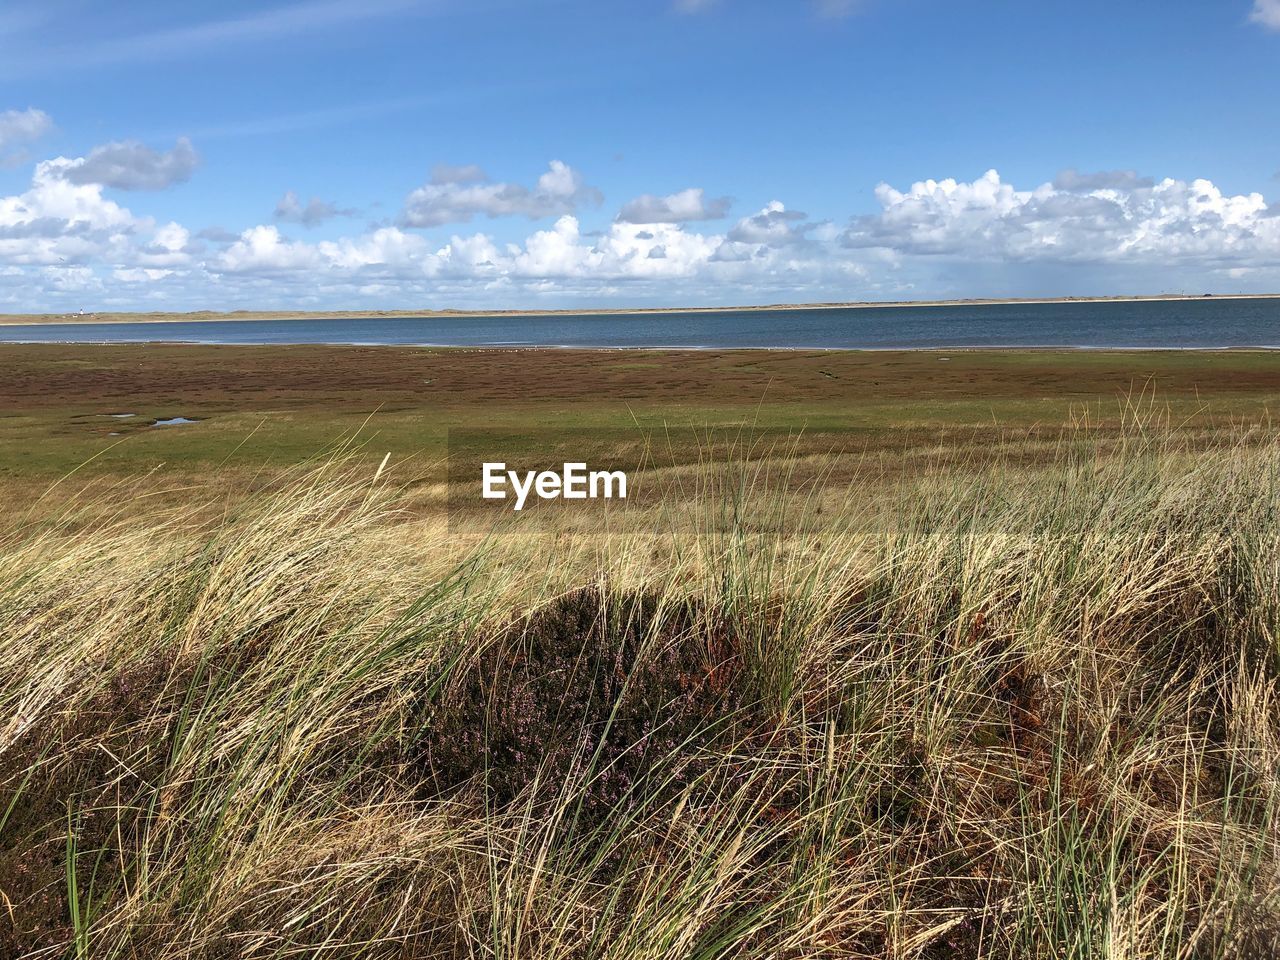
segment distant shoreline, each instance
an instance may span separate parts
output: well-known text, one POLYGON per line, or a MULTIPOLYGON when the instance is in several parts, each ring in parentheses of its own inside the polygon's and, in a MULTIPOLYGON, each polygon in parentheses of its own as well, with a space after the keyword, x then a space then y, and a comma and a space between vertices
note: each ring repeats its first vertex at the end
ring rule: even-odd
POLYGON ((376 310, 274 311, 100 312, 93 314, 0 314, 0 326, 102 323, 181 323, 322 319, 420 319, 472 317, 516 317, 610 315, 657 315, 673 313, 706 313, 759 312, 777 310, 828 310, 944 307, 1090 303, 1179 302, 1218 300, 1280 300, 1280 293, 1273 294, 1169 295, 1023 298, 988 298, 910 301, 855 301, 715 307, 608 308, 478 310, 376 310))
POLYGON ((116 348, 156 346, 220 350, 287 350, 297 348, 313 348, 330 350, 425 351, 456 354, 578 353, 659 354, 832 354, 855 353, 884 354, 914 354, 919 353, 958 355, 970 353, 1011 354, 1160 354, 1171 353, 1204 354, 1250 353, 1280 355, 1280 345, 1177 346, 1125 345, 1026 344, 891 346, 823 346, 609 345, 597 346, 574 344, 519 345, 349 342, 343 341, 312 341, 296 343, 187 340, 170 340, 159 338, 143 340, 0 340, 0 351, 13 347, 102 346, 116 348))

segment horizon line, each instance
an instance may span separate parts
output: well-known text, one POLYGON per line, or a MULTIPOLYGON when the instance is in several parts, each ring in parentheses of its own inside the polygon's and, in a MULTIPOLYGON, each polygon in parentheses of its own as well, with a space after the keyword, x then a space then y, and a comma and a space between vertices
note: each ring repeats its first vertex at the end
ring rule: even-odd
POLYGON ((89 321, 104 317, 129 317, 137 320, 99 320, 103 322, 197 322, 229 320, 385 317, 395 319, 444 317, 630 315, 686 313, 760 312, 774 310, 821 310, 1038 304, 1280 299, 1280 293, 1247 293, 1226 294, 1205 293, 1201 294, 1169 294, 1018 297, 982 297, 924 300, 865 301, 826 301, 727 306, 467 309, 443 308, 330 309, 309 311, 298 309, 261 310, 247 309, 224 310, 210 309, 179 311, 105 310, 75 313, 0 313, 0 324, 15 325, 89 321))

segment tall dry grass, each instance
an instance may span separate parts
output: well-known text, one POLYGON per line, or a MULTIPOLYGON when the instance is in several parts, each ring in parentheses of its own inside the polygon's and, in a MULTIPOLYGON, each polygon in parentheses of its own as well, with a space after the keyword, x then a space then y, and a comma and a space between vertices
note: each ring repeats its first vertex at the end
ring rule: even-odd
POLYGON ((1083 434, 1066 439, 1048 469, 985 468, 907 484, 891 504, 779 502, 756 475, 724 468, 698 494, 705 530, 568 538, 457 535, 442 524, 399 515, 396 492, 345 461, 305 470, 220 516, 159 500, 146 519, 92 505, 37 515, 5 536, 0 562, 0 956, 104 958, 343 957, 605 958, 820 957, 1270 957, 1280 949, 1280 712, 1276 700, 1280 611, 1280 452, 1267 441, 1199 453, 1140 423, 1104 455, 1083 434))

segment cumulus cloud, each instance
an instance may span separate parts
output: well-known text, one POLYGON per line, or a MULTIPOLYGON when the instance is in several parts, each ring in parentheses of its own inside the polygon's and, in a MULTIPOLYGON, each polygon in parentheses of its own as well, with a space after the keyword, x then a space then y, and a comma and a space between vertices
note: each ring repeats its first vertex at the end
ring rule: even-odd
POLYGON ((42 137, 52 130, 53 125, 50 116, 39 109, 29 108, 23 111, 9 110, 0 113, 0 166, 12 166, 25 160, 24 146, 42 137))
POLYGON ((88 156, 71 162, 64 170, 63 175, 71 183, 81 185, 94 184, 124 190, 162 190, 189 179, 199 162, 199 157, 188 138, 179 138, 172 151, 160 152, 135 141, 114 142, 94 148, 88 156))
MULTIPOLYGON (((0 199, 0 304, 28 310, 68 305, 305 306, 429 302, 485 307, 620 302, 765 302, 1060 292, 1147 292, 1171 289, 1263 290, 1280 286, 1280 208, 1257 194, 1229 195, 1207 180, 1152 180, 1129 173, 1063 175, 1030 189, 1017 188, 992 171, 971 181, 927 179, 902 190, 883 183, 875 190, 879 208, 840 225, 812 219, 777 200, 718 229, 692 222, 631 222, 617 217, 600 230, 587 229, 574 213, 563 213, 518 241, 460 228, 444 242, 402 225, 379 225, 316 243, 283 235, 278 224, 259 224, 236 234, 210 227, 193 236, 184 225, 141 218, 104 195, 101 183, 73 184, 65 174, 77 161, 60 158, 37 165, 29 190, 0 199)), ((466 200, 470 189, 495 186, 480 171, 437 171, 451 209, 487 214, 493 209, 525 215, 539 193, 563 202, 581 188, 581 180, 568 171, 500 207, 466 200)))
POLYGON ((316 248, 300 242, 291 242, 282 237, 277 227, 265 225, 260 225, 245 230, 237 241, 225 250, 218 258, 215 266, 232 273, 250 270, 260 273, 314 269, 322 265, 322 258, 316 248))
POLYGON ((54 273, 40 273, 41 281, 50 280, 47 289, 64 290, 62 270, 81 267, 92 272, 97 269, 153 269, 180 267, 190 264, 192 250, 188 230, 176 223, 157 224, 103 197, 101 184, 76 184, 65 176, 77 161, 60 158, 37 164, 29 189, 18 195, 0 197, 0 266, 26 266, 54 273))
POLYGON ((12 228, 42 224, 41 233, 46 236, 81 236, 91 233, 127 232, 133 225, 134 219, 129 212, 115 203, 102 197, 100 185, 78 185, 67 181, 65 174, 73 162, 61 158, 36 165, 31 187, 23 194, 0 198, 0 225, 12 228), (61 225, 59 230, 51 231, 49 225, 55 222, 61 225))
POLYGON ((784 246, 800 241, 805 233, 803 222, 808 218, 805 213, 787 209, 780 201, 773 201, 755 215, 740 220, 728 233, 728 240, 735 243, 760 244, 772 246, 784 246))
POLYGON ((721 219, 727 214, 733 200, 728 197, 708 199, 701 188, 691 188, 668 196, 642 195, 625 204, 618 215, 618 220, 635 224, 680 223, 721 219))
POLYGON ((852 219, 846 228, 818 222, 776 200, 722 232, 701 231, 684 222, 634 222, 619 217, 601 234, 583 230, 577 217, 567 214, 518 243, 501 243, 486 234, 456 235, 437 247, 398 227, 386 227, 362 237, 309 245, 284 240, 273 228, 254 228, 213 268, 244 276, 280 274, 289 270, 356 284, 374 283, 384 292, 426 283, 489 303, 538 296, 614 295, 620 289, 651 289, 671 300, 686 283, 702 297, 717 289, 729 296, 768 296, 856 298, 882 290, 895 294, 935 290, 939 274, 929 265, 945 261, 966 264, 967 276, 1037 262, 1064 266, 1083 278, 1114 267, 1135 276, 1163 278, 1176 263, 1180 282, 1193 276, 1222 284, 1280 277, 1280 218, 1271 217, 1262 195, 1227 196, 1209 181, 1148 180, 1133 174, 1073 174, 1028 190, 1017 189, 992 171, 973 181, 924 181, 903 192, 884 184, 876 190, 880 211, 852 219))
POLYGON ((432 227, 452 223, 464 223, 479 215, 490 217, 521 216, 536 219, 573 213, 580 205, 598 205, 603 199, 599 191, 587 185, 580 173, 559 160, 553 160, 532 188, 519 184, 489 181, 478 167, 437 167, 430 182, 408 194, 399 225, 411 227, 432 227))
POLYGON ((1051 183, 1029 190, 1017 190, 993 169, 973 182, 926 180, 904 192, 882 183, 875 192, 882 209, 878 213, 854 218, 843 238, 849 248, 882 248, 904 255, 943 256, 974 261, 1174 264, 1188 261, 1207 268, 1229 262, 1239 267, 1280 265, 1280 222, 1265 216, 1267 204, 1262 194, 1226 195, 1209 180, 1180 181, 1172 179, 1123 189, 1112 187, 1066 190, 1051 183))
POLYGON ((274 218, 279 221, 299 224, 308 228, 314 227, 337 217, 355 216, 356 210, 338 208, 336 204, 313 197, 304 204, 295 191, 288 191, 277 203, 274 213, 274 218))
POLYGON ((211 269, 231 274, 272 276, 293 271, 309 271, 318 278, 342 275, 412 280, 430 278, 469 281, 607 282, 691 276, 708 263, 723 238, 685 231, 679 225, 658 225, 646 231, 626 223, 615 223, 604 235, 588 237, 575 216, 563 215, 549 228, 532 233, 522 244, 500 244, 488 235, 454 236, 444 245, 432 247, 423 236, 390 225, 360 237, 311 244, 285 239, 274 226, 257 226, 243 232, 238 240, 210 262, 211 269))
MULTIPOLYGON (((860 266, 780 254, 763 247, 750 260, 734 261, 716 255, 725 242, 723 234, 704 234, 678 224, 635 225, 615 220, 604 232, 586 231, 574 215, 565 215, 519 242, 501 242, 483 233, 453 236, 444 244, 430 244, 422 234, 388 226, 363 236, 311 244, 287 240, 273 227, 257 227, 245 232, 239 241, 204 265, 222 290, 259 291, 258 298, 288 296, 294 305, 327 296, 337 300, 392 303, 429 298, 432 302, 487 306, 539 302, 554 304, 585 300, 597 303, 624 293, 661 302, 705 300, 716 292, 732 299, 792 299, 798 283, 828 299, 862 273, 860 266)), ((831 242, 830 249, 841 256, 839 245, 831 242)))
POLYGON ((1280 0, 1256 0, 1250 19, 1255 22, 1269 29, 1280 30, 1280 0))

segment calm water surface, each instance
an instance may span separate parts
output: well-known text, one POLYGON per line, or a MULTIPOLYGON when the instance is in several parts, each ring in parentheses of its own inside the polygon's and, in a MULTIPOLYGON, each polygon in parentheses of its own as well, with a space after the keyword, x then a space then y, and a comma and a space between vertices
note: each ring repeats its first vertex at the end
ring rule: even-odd
POLYGON ((0 326, 0 342, 127 342, 172 341, 230 344, 380 344, 478 346, 893 349, 954 347, 1059 346, 1086 348, 1185 348, 1280 347, 1280 300, 1207 299, 1186 301, 979 305, 975 306, 842 308, 645 314, 582 314, 532 317, 492 316, 417 318, 351 318, 143 323, 89 323, 0 326))

